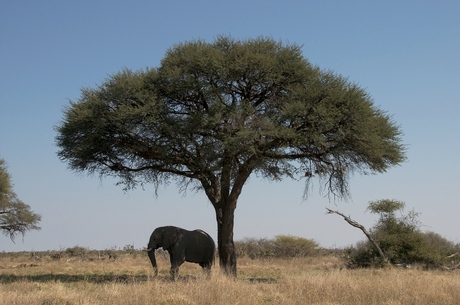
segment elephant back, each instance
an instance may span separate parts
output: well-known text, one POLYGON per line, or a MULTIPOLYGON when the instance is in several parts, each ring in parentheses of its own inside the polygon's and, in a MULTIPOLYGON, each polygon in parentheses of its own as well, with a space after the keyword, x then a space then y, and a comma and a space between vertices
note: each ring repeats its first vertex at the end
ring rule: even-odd
POLYGON ((162 242, 162 248, 166 250, 170 248, 171 246, 176 244, 179 240, 181 236, 183 229, 176 227, 172 226, 168 226, 166 230, 163 231, 162 242))

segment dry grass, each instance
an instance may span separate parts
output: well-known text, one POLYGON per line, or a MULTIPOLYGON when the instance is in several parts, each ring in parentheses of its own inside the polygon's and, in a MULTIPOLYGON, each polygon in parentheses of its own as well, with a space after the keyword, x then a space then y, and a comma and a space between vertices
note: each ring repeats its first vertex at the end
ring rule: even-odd
POLYGON ((243 258, 239 260, 238 279, 232 280, 221 275, 218 266, 214 268, 211 280, 206 280, 198 265, 184 263, 180 270, 180 279, 174 283, 168 280, 168 262, 164 259, 159 259, 160 275, 155 279, 151 277, 153 273, 147 257, 141 254, 119 256, 117 260, 70 260, 62 259, 58 261, 46 258, 36 261, 24 254, 12 256, 2 255, 0 259, 0 304, 182 304, 322 304, 352 304, 356 305, 383 304, 415 304, 420 305, 455 304, 460 302, 460 271, 450 272, 394 269, 378 270, 351 270, 341 269, 340 260, 333 258, 308 258, 285 260, 252 260, 243 258))

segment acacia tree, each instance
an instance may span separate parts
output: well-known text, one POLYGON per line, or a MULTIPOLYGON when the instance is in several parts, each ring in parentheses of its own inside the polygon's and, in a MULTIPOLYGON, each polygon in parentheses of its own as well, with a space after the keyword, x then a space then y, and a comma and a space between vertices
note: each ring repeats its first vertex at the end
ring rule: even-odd
POLYGON ((301 48, 296 45, 286 45, 268 38, 239 40, 220 35, 212 44, 199 40, 177 44, 168 50, 159 67, 136 71, 126 69, 111 76, 95 88, 84 88, 80 98, 65 109, 63 121, 56 127, 58 154, 73 170, 118 177, 121 184, 130 189, 145 183, 152 183, 156 186, 174 179, 182 191, 191 188, 204 190, 216 212, 220 265, 227 274, 236 276, 236 258, 233 238, 234 214, 242 188, 252 173, 277 182, 285 178, 305 178, 307 182, 315 177, 320 179, 328 193, 341 197, 348 194, 348 175, 355 171, 362 173, 379 173, 404 161, 404 149, 400 139, 400 130, 386 113, 376 108, 368 94, 362 89, 345 78, 312 65, 302 56, 301 48))
POLYGON ((13 242, 15 238, 19 233, 23 235, 28 231, 41 229, 37 226, 41 219, 41 216, 31 211, 30 206, 21 201, 14 192, 11 182, 11 178, 7 170, 4 159, 0 159, 0 230, 6 235, 10 237, 13 242))

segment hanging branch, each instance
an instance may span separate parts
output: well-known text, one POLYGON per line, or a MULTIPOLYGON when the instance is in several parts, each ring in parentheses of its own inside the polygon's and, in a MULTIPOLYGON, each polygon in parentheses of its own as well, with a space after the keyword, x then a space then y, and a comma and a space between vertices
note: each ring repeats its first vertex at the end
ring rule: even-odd
POLYGON ((389 260, 388 260, 376 241, 373 239, 371 235, 364 226, 351 219, 351 218, 338 211, 335 211, 328 208, 326 208, 327 212, 327 214, 336 214, 343 217, 345 221, 346 221, 352 226, 360 229, 366 236, 378 252, 383 262, 389 264, 389 260))

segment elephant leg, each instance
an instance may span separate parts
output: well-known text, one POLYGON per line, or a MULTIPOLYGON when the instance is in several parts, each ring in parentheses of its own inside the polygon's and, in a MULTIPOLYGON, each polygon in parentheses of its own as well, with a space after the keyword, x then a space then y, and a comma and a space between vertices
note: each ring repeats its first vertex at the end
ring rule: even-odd
POLYGON ((203 270, 205 273, 207 278, 209 279, 211 275, 211 264, 209 263, 201 263, 199 264, 203 269, 203 270))
POLYGON ((153 248, 147 250, 148 252, 148 256, 150 260, 154 270, 154 276, 157 276, 158 274, 158 269, 155 256, 155 249, 151 249, 153 248))
POLYGON ((178 275, 179 267, 177 266, 171 266, 170 272, 171 278, 171 280, 175 281, 178 275))
POLYGON ((183 255, 176 254, 176 255, 171 254, 170 257, 171 267, 170 271, 171 279, 174 281, 177 277, 179 272, 179 268, 182 263, 185 262, 185 259, 183 255))

